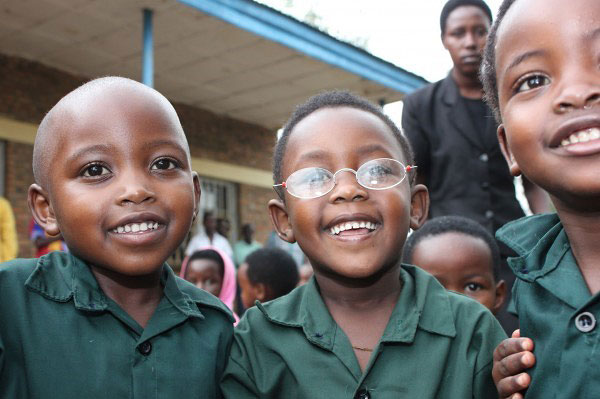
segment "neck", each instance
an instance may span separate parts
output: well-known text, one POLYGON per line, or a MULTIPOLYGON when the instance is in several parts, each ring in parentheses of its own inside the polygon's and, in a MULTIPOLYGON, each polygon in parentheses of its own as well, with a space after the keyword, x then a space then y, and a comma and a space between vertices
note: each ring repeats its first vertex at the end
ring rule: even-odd
POLYGON ((160 276, 163 269, 159 267, 157 271, 149 275, 139 276, 128 276, 109 270, 91 265, 91 270, 104 294, 114 301, 144 328, 150 317, 158 305, 163 294, 163 289, 160 282, 160 276))
POLYGON ((600 248, 597 243, 600 242, 600 209, 593 212, 582 212, 574 211, 565 207, 558 201, 553 198, 558 213, 562 224, 569 239, 572 251, 578 266, 591 293, 594 294, 600 291, 600 248))
POLYGON ((451 73, 452 77, 457 85, 460 93, 463 97, 471 99, 479 99, 483 98, 483 87, 481 82, 477 74, 467 75, 461 74, 457 68, 453 68, 451 73))
POLYGON ((348 308, 355 312, 363 310, 373 311, 374 304, 391 303, 396 303, 398 297, 402 287, 402 283, 400 279, 400 265, 391 268, 385 272, 371 279, 360 280, 354 279, 338 279, 321 273, 315 269, 315 277, 318 283, 321 295, 326 305, 330 308, 333 306, 341 308, 348 308))

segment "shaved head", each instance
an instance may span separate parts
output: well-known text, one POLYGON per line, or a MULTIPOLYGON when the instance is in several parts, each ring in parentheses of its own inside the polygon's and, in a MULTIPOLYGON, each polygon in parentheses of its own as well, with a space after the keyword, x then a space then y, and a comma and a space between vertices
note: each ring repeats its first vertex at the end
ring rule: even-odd
MULTIPOLYGON (((55 157, 60 155, 60 147, 64 140, 69 140, 69 133, 75 129, 84 127, 89 116, 102 110, 110 110, 115 113, 124 112, 137 112, 141 108, 162 113, 168 122, 170 130, 177 133, 182 139, 189 160, 189 147, 179 120, 174 108, 166 98, 157 91, 136 81, 120 77, 104 77, 90 81, 71 92, 61 99, 47 114, 39 125, 34 145, 33 156, 33 170, 35 182, 45 189, 50 190, 51 183, 48 178, 48 171, 55 157)), ((101 135, 97 141, 103 141, 101 135)))

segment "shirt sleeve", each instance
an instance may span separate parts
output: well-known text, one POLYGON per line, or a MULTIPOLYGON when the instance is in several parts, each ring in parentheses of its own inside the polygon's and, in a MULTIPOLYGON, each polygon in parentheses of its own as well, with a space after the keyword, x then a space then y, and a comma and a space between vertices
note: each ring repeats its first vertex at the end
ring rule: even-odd
POLYGON ((253 355, 246 350, 246 344, 243 337, 248 334, 249 330, 248 320, 245 316, 234 330, 234 337, 229 358, 222 377, 220 386, 224 399, 253 398, 259 398, 260 396, 255 381, 255 377, 253 374, 250 362, 253 355), (238 331, 244 331, 241 337, 238 331))
POLYGON ((418 167, 418 171, 425 174, 429 173, 430 146, 427 134, 423 129, 422 125, 419 119, 420 115, 423 111, 417 102, 415 96, 410 96, 405 99, 402 114, 402 125, 403 131, 410 143, 415 155, 415 162, 418 167))
POLYGON ((479 352, 477 358, 473 380, 473 399, 486 398, 494 398, 498 397, 497 390, 492 377, 493 357, 493 353, 497 345, 506 338, 506 334, 495 317, 489 312, 485 312, 476 326, 476 332, 474 333, 473 346, 477 348, 479 352))

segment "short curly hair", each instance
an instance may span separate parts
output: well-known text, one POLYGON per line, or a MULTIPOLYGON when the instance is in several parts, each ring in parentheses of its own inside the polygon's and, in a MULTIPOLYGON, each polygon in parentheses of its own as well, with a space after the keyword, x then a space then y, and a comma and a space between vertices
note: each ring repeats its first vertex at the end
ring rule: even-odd
POLYGON ((501 123, 501 116, 499 106, 499 98, 498 94, 495 49, 497 41, 497 32, 509 8, 514 4, 516 0, 504 0, 499 9, 497 17, 490 31, 488 36, 480 69, 480 80, 482 81, 485 93, 485 99, 492 110, 498 123, 501 123))
POLYGON ((490 233, 481 225, 475 221, 461 216, 441 216, 428 221, 419 229, 410 235, 405 244, 403 250, 403 262, 408 263, 412 263, 413 256, 415 249, 421 241, 427 238, 434 237, 446 233, 460 233, 472 237, 480 239, 485 242, 490 250, 492 261, 492 270, 495 281, 499 279, 499 274, 501 259, 498 244, 490 233))
POLYGON ((252 284, 257 284, 262 283, 269 287, 272 296, 269 300, 285 295, 293 290, 299 282, 299 273, 296 263, 290 254, 278 248, 262 248, 256 250, 247 256, 245 260, 247 264, 247 276, 252 284))
MULTIPOLYGON (((325 108, 340 108, 345 107, 354 108, 368 112, 376 116, 380 119, 388 126, 399 143, 408 164, 411 165, 415 162, 413 152, 407 139, 393 121, 383 112, 382 108, 366 99, 347 91, 328 91, 314 96, 310 98, 304 103, 297 107, 285 125, 281 136, 275 146, 273 161, 273 178, 276 183, 283 182, 282 169, 282 164, 289 138, 294 128, 298 123, 311 114, 316 111, 325 108)), ((411 185, 413 183, 415 174, 413 173, 410 180, 411 185)), ((280 192, 277 193, 283 198, 280 192)))

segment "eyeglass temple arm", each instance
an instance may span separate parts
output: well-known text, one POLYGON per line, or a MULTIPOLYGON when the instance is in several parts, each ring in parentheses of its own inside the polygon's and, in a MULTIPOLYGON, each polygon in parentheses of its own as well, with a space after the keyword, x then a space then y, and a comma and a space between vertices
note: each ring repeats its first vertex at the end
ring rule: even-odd
POLYGON ((274 184, 273 187, 282 187, 286 188, 287 187, 286 182, 284 182, 280 184, 274 184))
POLYGON ((405 171, 407 172, 411 172, 410 171, 417 168, 417 166, 415 165, 408 165, 405 167, 405 171))

